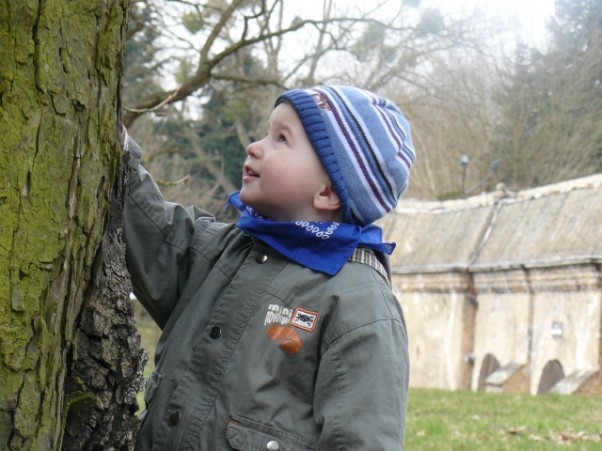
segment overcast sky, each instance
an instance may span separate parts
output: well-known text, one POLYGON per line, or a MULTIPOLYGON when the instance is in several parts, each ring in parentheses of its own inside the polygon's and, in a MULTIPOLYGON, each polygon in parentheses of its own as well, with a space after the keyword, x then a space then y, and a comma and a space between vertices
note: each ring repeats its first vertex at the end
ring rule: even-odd
MULTIPOLYGON (((522 30, 523 38, 526 43, 538 46, 542 46, 546 38, 546 23, 554 11, 554 0, 422 0, 423 4, 432 4, 438 7, 441 11, 450 12, 472 11, 477 8, 490 17, 494 17, 509 23, 516 21, 522 30)), ((322 9, 323 0, 296 0, 286 2, 286 7, 290 8, 289 12, 290 16, 298 15, 305 17, 319 17, 322 9)), ((363 0, 334 0, 335 4, 345 6, 356 5, 359 9, 372 8, 376 2, 367 2, 363 0)), ((401 0, 389 0, 394 4, 401 0)))
POLYGON ((554 0, 433 0, 440 5, 442 10, 458 8, 473 8, 477 7, 492 17, 502 17, 510 21, 514 19, 519 21, 522 29, 524 38, 530 43, 537 45, 542 44, 546 34, 546 22, 554 14, 554 0))

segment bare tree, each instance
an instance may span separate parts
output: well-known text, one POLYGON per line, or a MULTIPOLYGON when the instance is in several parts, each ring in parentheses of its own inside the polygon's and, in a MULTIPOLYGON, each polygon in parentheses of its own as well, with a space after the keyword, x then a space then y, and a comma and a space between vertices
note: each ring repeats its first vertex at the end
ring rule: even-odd
MULTIPOLYGON (((171 55, 171 66, 164 66, 163 79, 170 73, 179 85, 174 89, 158 89, 129 99, 124 120, 128 125, 146 113, 166 115, 143 126, 136 125, 131 132, 143 145, 154 173, 161 179, 190 182, 165 189, 167 197, 186 202, 207 201, 199 193, 217 194, 205 206, 220 206, 212 212, 219 214, 228 187, 212 177, 208 164, 218 156, 227 164, 244 157, 244 149, 253 137, 260 137, 276 94, 287 87, 302 87, 326 82, 351 84, 390 94, 404 109, 419 102, 441 87, 439 70, 446 54, 461 49, 474 53, 483 41, 480 31, 485 27, 470 16, 457 17, 447 16, 432 8, 418 6, 416 2, 381 2, 356 10, 325 0, 321 11, 316 11, 311 18, 292 17, 286 13, 284 0, 197 3, 167 0, 162 6, 163 16, 170 24, 183 24, 173 33, 173 26, 163 25, 164 41, 171 45, 159 55, 171 55), (220 154, 220 148, 204 149, 202 139, 173 145, 174 127, 162 126, 175 117, 182 121, 189 106, 202 113, 201 122, 206 119, 206 107, 199 104, 199 99, 206 103, 216 92, 220 93, 223 108, 229 110, 230 122, 224 133, 235 132, 239 139, 239 156, 220 154), (197 176, 191 178, 189 153, 195 153, 197 163, 204 165, 204 182, 199 182, 197 176), (163 130, 170 130, 163 141, 149 138, 163 130), (159 147, 171 149, 168 157, 159 147), (161 153, 162 157, 154 160, 152 155, 161 153)), ((425 182, 413 184, 415 194, 423 196, 436 195, 451 189, 450 183, 426 188, 425 182)), ((199 133, 199 125, 191 122, 187 126, 199 133)), ((441 91, 437 93, 440 100, 448 92, 441 91)), ((448 181, 453 172, 448 164, 448 181)), ((433 107, 428 114, 432 117, 437 108, 433 107)), ((433 122, 429 130, 439 130, 433 122)), ((471 168, 476 175, 476 159, 471 168)), ((446 110, 439 108, 438 118, 446 110)), ((180 134, 191 134, 178 128, 180 134)), ((238 180, 230 177, 231 182, 238 184, 238 180)), ((444 181, 438 176, 430 180, 444 181)))
POLYGON ((502 166, 504 179, 515 188, 523 188, 547 184, 600 172, 602 168, 602 128, 599 121, 602 111, 602 3, 598 0, 560 1, 556 1, 556 15, 550 25, 552 40, 549 49, 544 53, 526 48, 521 49, 514 61, 508 65, 505 82, 500 90, 499 103, 504 112, 503 119, 497 127, 496 150, 507 164, 502 166))
POLYGON ((370 89, 379 89, 395 78, 401 78, 411 83, 418 83, 424 76, 418 74, 426 57, 456 46, 472 46, 470 21, 445 18, 435 9, 417 10, 414 2, 382 2, 363 12, 335 9, 332 0, 324 0, 321 19, 294 17, 289 23, 285 22, 285 2, 281 0, 232 0, 228 2, 211 2, 204 4, 174 0, 165 0, 163 11, 176 11, 170 19, 174 25, 183 23, 188 33, 170 33, 167 25, 165 31, 170 37, 170 53, 186 69, 179 71, 179 83, 175 89, 159 90, 136 101, 135 105, 127 105, 123 121, 128 127, 141 114, 158 111, 165 106, 185 99, 213 81, 220 80, 258 86, 272 85, 281 89, 288 85, 304 85, 327 80, 348 81, 351 74, 355 84, 370 89), (248 49, 253 49, 255 57, 265 62, 266 72, 254 76, 242 75, 228 60, 248 49), (284 40, 292 36, 304 36, 304 49, 296 54, 290 53, 292 42, 284 40), (319 70, 319 65, 324 65, 327 69, 319 70), (191 61, 191 55, 195 55, 195 61, 191 61))
POLYGON ((429 199, 437 198, 444 199, 472 195, 493 189, 498 181, 497 166, 498 162, 494 152, 492 136, 500 111, 494 101, 494 88, 499 81, 494 60, 484 54, 459 52, 459 54, 431 60, 434 76, 429 90, 425 92, 413 91, 409 97, 399 99, 411 121, 413 128, 413 137, 416 147, 421 150, 418 162, 413 171, 409 195, 429 199), (454 63, 461 54, 462 65, 454 63))

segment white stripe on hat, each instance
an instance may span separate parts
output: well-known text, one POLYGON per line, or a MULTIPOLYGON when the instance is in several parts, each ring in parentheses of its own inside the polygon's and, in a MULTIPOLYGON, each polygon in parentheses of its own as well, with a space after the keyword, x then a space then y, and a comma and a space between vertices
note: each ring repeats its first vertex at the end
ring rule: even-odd
MULTIPOLYGON (((351 156, 349 160, 357 172, 362 175, 364 193, 373 199, 373 206, 383 215, 396 205, 389 200, 393 194, 389 194, 383 187, 383 182, 388 183, 377 171, 383 169, 381 156, 372 134, 375 130, 371 130, 364 120, 366 113, 363 114, 356 109, 352 100, 344 92, 336 91, 343 99, 342 105, 347 109, 341 112, 342 107, 339 103, 339 99, 334 99, 337 101, 336 106, 344 122, 347 131, 353 139, 355 146, 354 152, 349 154, 351 156), (357 138, 355 130, 359 130, 365 138, 366 142, 360 142, 357 138), (354 121, 354 131, 349 125, 347 116, 351 116, 354 121)), ((376 113, 372 107, 368 112, 379 120, 374 125, 382 126, 376 113)), ((357 93, 364 96, 369 105, 371 100, 364 91, 357 90, 357 93)))

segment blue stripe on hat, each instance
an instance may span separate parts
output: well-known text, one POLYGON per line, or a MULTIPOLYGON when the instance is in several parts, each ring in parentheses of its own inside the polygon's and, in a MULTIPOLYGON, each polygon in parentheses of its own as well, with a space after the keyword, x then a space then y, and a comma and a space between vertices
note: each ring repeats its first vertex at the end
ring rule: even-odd
POLYGON ((375 131, 377 136, 383 135, 382 124, 375 115, 369 103, 369 98, 361 91, 354 89, 350 92, 351 96, 346 96, 342 88, 338 90, 330 89, 332 95, 331 100, 337 105, 332 105, 333 111, 340 113, 336 118, 340 129, 351 132, 352 136, 347 138, 352 152, 348 157, 355 157, 350 163, 359 167, 367 183, 363 184, 355 184, 348 189, 356 192, 356 196, 352 195, 352 199, 362 199, 361 205, 357 202, 352 203, 352 210, 365 222, 366 209, 370 209, 370 215, 382 216, 395 207, 397 198, 393 193, 393 189, 383 171, 378 158, 378 153, 374 148, 369 138, 375 131), (370 126, 364 123, 369 122, 370 126))
MULTIPOLYGON (((395 143, 395 148, 398 149, 395 155, 396 158, 400 158, 405 166, 406 171, 409 173, 415 158, 411 144, 411 137, 404 130, 398 121, 402 122, 406 130, 409 130, 409 124, 405 118, 399 110, 394 104, 387 100, 371 94, 372 101, 374 105, 383 107, 385 108, 377 108, 376 110, 382 121, 385 127, 388 139, 395 143), (405 144, 409 139, 410 147, 405 144), (409 157, 404 153, 409 152, 409 157)), ((407 187, 408 178, 392 177, 386 166, 389 179, 394 181, 397 187, 399 187, 399 182, 403 182, 400 188, 403 193, 407 187)))
MULTIPOLYGON (((343 98, 335 92, 331 93, 338 98, 327 97, 336 122, 340 131, 344 136, 350 153, 344 153, 352 166, 358 166, 369 188, 370 195, 374 196, 381 205, 384 211, 386 211, 386 202, 381 193, 378 178, 374 176, 374 159, 365 158, 365 150, 366 146, 372 152, 368 143, 365 135, 343 98)), ((361 187, 357 185, 347 187, 351 190, 356 190, 361 187)))

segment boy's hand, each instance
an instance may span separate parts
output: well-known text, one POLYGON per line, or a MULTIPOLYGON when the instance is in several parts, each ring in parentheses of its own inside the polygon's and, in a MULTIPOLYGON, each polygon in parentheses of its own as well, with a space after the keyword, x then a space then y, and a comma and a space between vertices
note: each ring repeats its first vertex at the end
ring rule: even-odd
POLYGON ((123 151, 127 151, 127 145, 128 135, 127 130, 123 124, 119 124, 118 127, 118 136, 121 147, 123 151))

